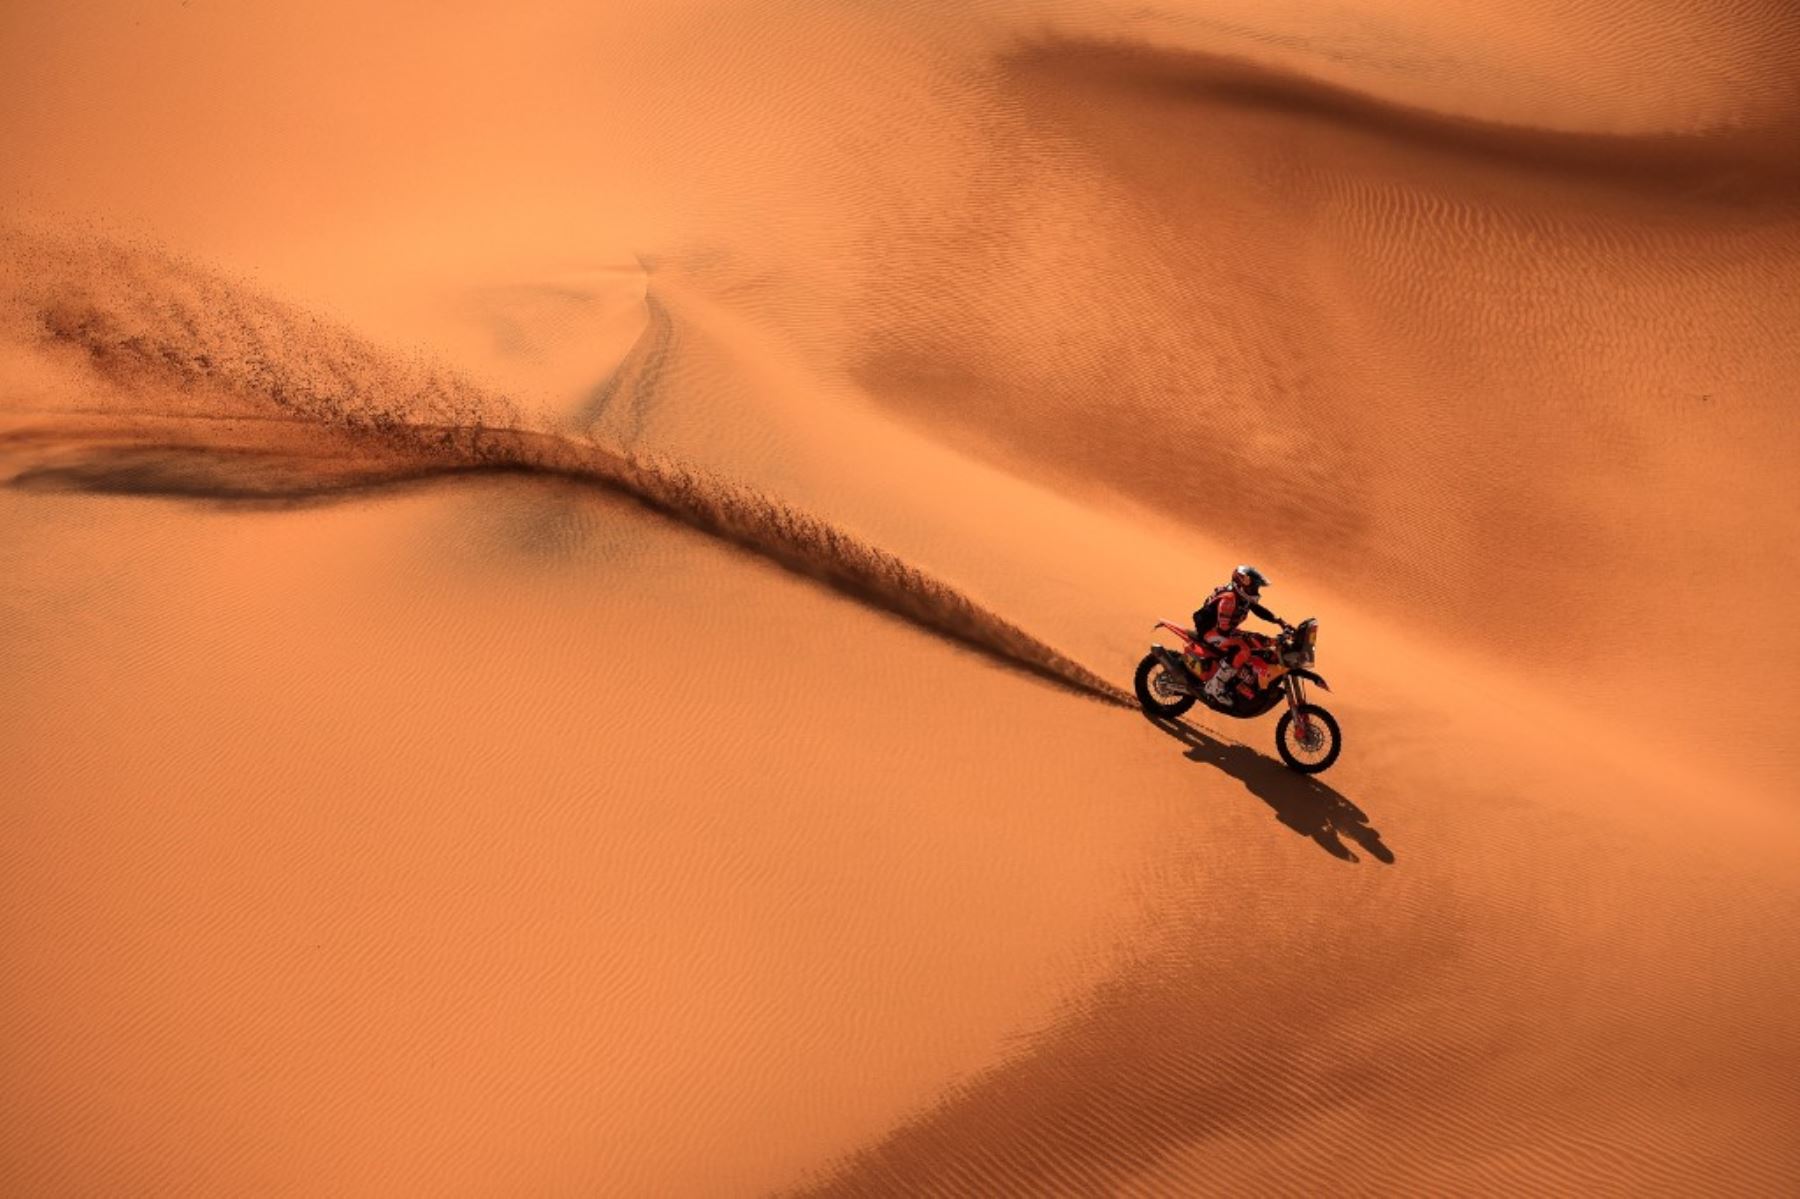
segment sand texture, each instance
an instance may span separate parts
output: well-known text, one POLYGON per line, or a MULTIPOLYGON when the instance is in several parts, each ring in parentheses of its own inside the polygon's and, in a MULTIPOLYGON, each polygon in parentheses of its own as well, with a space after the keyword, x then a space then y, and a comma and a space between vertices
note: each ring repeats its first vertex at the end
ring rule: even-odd
POLYGON ((1787 3, 1104 0, 684 0, 503 5, 17 1, 0 16, 0 1194, 22 1196, 1796 1194, 1800 1170, 1800 132, 1800 11, 1787 3), (1156 619, 1181 619, 1243 560, 1267 571, 1276 612, 1315 618, 1344 757, 1309 779, 1274 756, 1274 718, 1146 720, 1130 688, 1156 619))

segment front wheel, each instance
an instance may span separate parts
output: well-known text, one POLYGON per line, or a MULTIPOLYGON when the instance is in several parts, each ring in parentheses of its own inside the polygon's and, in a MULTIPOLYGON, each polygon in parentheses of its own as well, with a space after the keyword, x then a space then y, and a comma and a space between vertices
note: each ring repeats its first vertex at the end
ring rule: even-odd
POLYGON ((1281 757, 1290 768, 1303 774, 1316 774, 1329 768, 1336 760, 1342 748, 1341 735, 1337 722, 1326 709, 1306 703, 1298 710, 1306 716, 1306 735, 1302 736, 1296 727, 1295 712, 1292 708, 1280 718, 1276 730, 1277 747, 1281 757))
POLYGON ((1134 680, 1134 691, 1146 715, 1167 719, 1176 719, 1194 706, 1195 697, 1186 690, 1185 682, 1174 677, 1159 657, 1153 653, 1145 656, 1138 666, 1134 680))

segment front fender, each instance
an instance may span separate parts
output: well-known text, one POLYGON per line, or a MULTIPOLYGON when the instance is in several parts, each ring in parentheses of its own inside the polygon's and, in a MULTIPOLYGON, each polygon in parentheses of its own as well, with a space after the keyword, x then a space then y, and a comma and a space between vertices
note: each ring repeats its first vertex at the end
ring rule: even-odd
POLYGON ((1309 669, 1296 669, 1292 673, 1299 677, 1314 683, 1327 692, 1331 691, 1330 686, 1322 676, 1309 669))

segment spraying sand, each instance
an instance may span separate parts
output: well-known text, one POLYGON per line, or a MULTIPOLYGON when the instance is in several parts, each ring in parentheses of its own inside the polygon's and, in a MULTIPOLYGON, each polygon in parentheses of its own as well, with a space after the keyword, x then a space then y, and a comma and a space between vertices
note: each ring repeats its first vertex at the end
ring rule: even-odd
POLYGON ((1800 25, 1785 5, 1312 4, 662 3, 606 8, 145 3, 13 6, 0 21, 0 186, 0 952, 0 1179, 7 1194, 1790 1193, 1800 1181, 1797 785, 1800 384, 1800 25), (1314 617, 1345 756, 1314 780, 1275 760, 1270 719, 1148 722, 1128 698, 1154 620, 1181 618, 1242 559, 1266 569, 1278 613, 1314 617))

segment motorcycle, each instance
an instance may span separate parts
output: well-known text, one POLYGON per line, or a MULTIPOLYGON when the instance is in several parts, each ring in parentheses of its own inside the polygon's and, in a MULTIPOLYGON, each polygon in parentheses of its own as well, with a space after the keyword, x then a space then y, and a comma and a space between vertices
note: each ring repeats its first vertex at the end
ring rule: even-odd
POLYGON ((1182 650, 1170 650, 1157 641, 1137 667, 1134 682, 1135 695, 1147 716, 1175 720, 1199 701, 1219 714, 1239 719, 1258 718, 1284 699, 1288 704, 1276 727, 1276 745, 1282 759, 1291 769, 1304 774, 1318 774, 1336 762, 1342 747, 1340 729, 1334 717, 1324 708, 1308 702, 1304 686, 1308 680, 1329 692, 1327 681, 1312 670, 1318 629, 1316 620, 1310 618, 1284 630, 1270 645, 1274 657, 1264 656, 1265 677, 1260 686, 1253 670, 1243 670, 1221 703, 1205 693, 1204 688, 1223 663, 1218 652, 1189 629, 1161 620, 1153 627, 1168 630, 1181 639, 1182 650), (1194 671, 1184 653, 1199 660, 1200 670, 1194 671))

